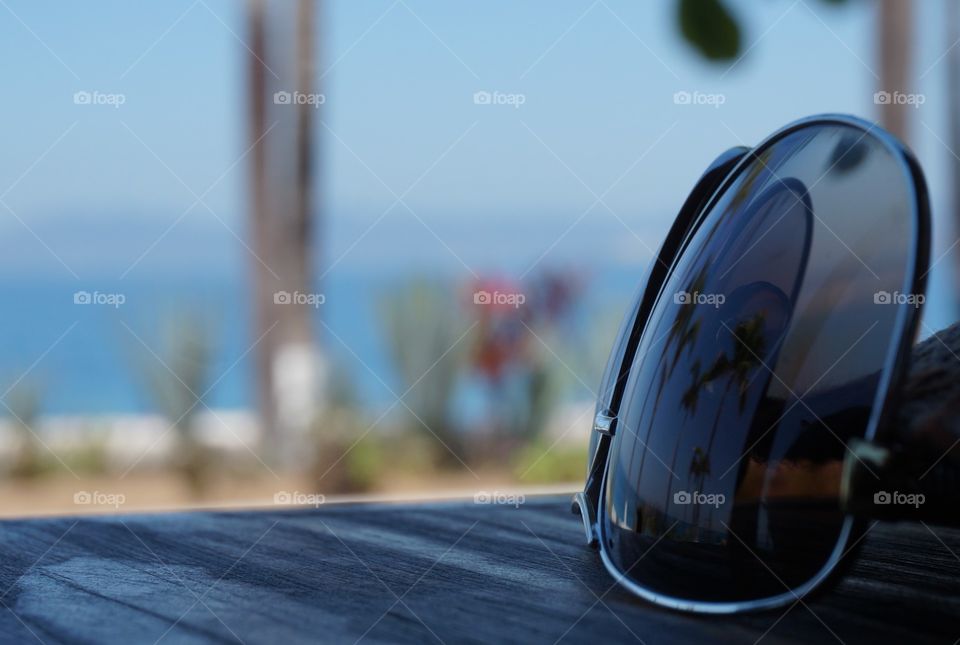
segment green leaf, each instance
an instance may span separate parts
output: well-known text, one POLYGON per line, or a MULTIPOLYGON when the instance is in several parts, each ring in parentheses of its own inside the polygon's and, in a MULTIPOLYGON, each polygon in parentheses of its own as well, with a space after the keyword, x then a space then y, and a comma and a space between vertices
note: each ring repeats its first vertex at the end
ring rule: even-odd
POLYGON ((707 59, 716 61, 731 60, 739 54, 741 41, 740 28, 735 19, 721 0, 680 0, 678 7, 678 19, 681 32, 684 38, 690 43, 707 59))

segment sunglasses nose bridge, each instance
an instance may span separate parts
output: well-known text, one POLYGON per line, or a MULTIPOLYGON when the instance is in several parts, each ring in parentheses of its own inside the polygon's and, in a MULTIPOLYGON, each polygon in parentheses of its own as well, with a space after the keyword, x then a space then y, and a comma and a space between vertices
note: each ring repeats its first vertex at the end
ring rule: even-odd
POLYGON ((596 532, 596 514, 593 505, 587 498, 583 492, 578 492, 573 497, 571 510, 574 515, 579 514, 582 521, 586 541, 588 546, 595 548, 599 548, 599 541, 596 532))
POLYGON ((572 501, 571 511, 574 515, 579 515, 582 521, 587 544, 595 549, 599 547, 597 520, 597 508, 601 502, 600 493, 611 441, 616 429, 617 417, 605 409, 598 412, 594 418, 593 431, 599 434, 599 440, 596 452, 592 457, 587 481, 583 492, 576 493, 572 501))

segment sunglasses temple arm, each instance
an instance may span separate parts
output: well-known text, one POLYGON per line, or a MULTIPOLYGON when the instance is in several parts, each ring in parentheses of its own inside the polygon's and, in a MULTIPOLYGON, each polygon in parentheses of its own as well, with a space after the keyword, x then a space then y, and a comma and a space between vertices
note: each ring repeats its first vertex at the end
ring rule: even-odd
POLYGON ((849 444, 844 463, 841 490, 841 505, 844 511, 858 517, 877 520, 926 522, 938 525, 960 527, 960 464, 948 454, 932 460, 929 452, 902 448, 891 448, 856 439, 849 444))
MULTIPOLYGON (((684 203, 678 216, 656 256, 659 260, 651 263, 647 276, 643 281, 642 296, 652 302, 647 293, 655 294, 666 275, 665 270, 669 265, 675 252, 681 245, 692 223, 726 178, 751 150, 747 147, 739 146, 730 149, 718 156, 699 179, 693 190, 684 203)), ((572 501, 572 513, 581 515, 587 543, 595 548, 599 545, 597 518, 603 480, 612 439, 615 417, 608 417, 605 411, 595 419, 594 431, 602 434, 590 467, 588 477, 583 491, 575 495, 572 501)), ((645 319, 642 299, 631 320, 636 324, 637 316, 645 319)))
POLYGON ((590 465, 589 474, 583 491, 575 494, 572 503, 571 511, 575 514, 579 514, 583 523, 586 541, 589 546, 597 548, 599 544, 597 520, 597 509, 601 503, 600 496, 603 478, 612 439, 610 435, 601 434, 596 452, 590 465))

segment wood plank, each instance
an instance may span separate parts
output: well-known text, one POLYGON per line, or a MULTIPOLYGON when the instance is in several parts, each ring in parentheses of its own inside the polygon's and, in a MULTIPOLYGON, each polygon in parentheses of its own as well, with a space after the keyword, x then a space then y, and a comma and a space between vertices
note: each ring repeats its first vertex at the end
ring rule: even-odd
POLYGON ((318 510, 212 512, 6 521, 0 531, 0 638, 5 642, 182 642, 437 642, 621 642, 670 643, 817 642, 872 643, 896 641, 954 643, 960 636, 960 531, 921 526, 877 524, 866 536, 860 558, 837 588, 791 609, 739 617, 697 618, 653 607, 616 587, 595 552, 583 546, 579 520, 569 513, 568 497, 531 498, 518 507, 454 502, 408 505, 329 505, 318 510))

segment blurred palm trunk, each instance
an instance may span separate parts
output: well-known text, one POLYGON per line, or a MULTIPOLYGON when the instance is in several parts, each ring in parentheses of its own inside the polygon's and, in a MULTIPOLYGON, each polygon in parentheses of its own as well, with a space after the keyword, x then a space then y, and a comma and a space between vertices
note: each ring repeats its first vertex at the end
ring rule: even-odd
POLYGON ((253 298, 256 346, 256 386, 266 456, 286 466, 296 461, 319 402, 322 361, 313 336, 313 306, 296 302, 296 294, 315 294, 311 275, 315 221, 312 195, 313 165, 313 118, 317 105, 296 100, 296 96, 316 96, 313 85, 314 59, 313 43, 314 0, 281 1, 251 0, 249 18, 250 40, 249 72, 250 139, 253 174, 251 185, 251 214, 253 298))
MULTIPOLYGON (((879 91, 888 93, 892 97, 895 92, 908 93, 912 86, 910 82, 910 71, 912 48, 913 10, 912 0, 879 0, 878 7, 879 53, 879 91)), ((880 122, 889 131, 904 141, 908 141, 909 128, 908 115, 912 107, 904 102, 890 100, 880 104, 880 122)))

